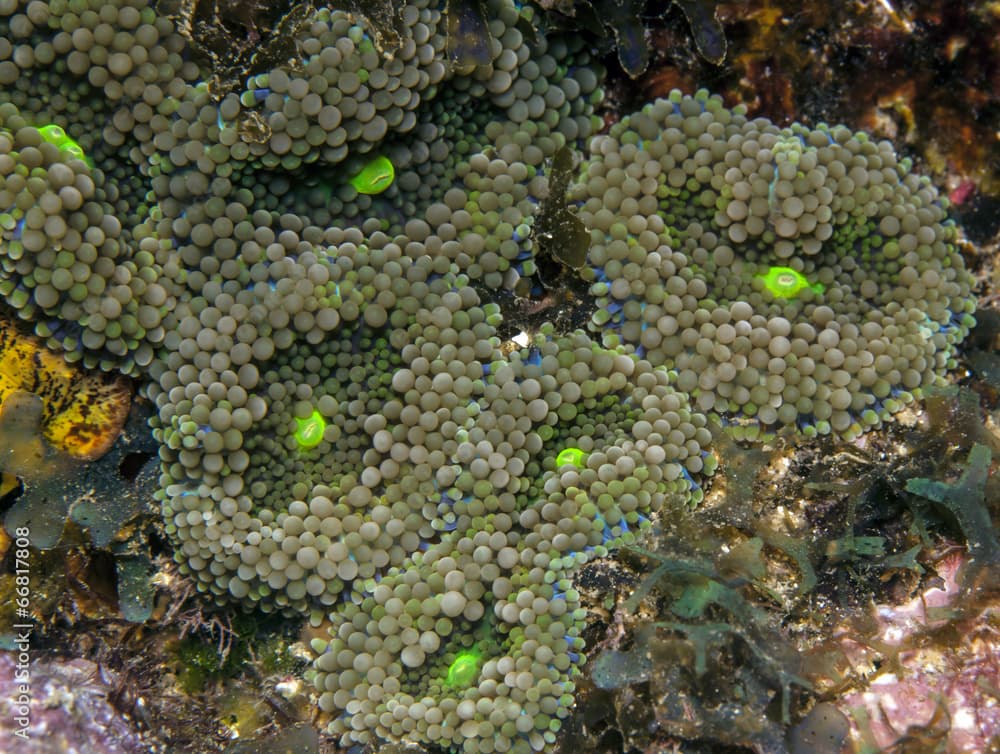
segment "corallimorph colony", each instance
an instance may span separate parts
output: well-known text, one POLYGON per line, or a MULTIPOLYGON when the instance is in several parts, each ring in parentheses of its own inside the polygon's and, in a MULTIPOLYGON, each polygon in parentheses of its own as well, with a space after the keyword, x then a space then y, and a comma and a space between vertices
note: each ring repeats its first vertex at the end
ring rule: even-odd
POLYGON ((384 46, 363 17, 321 7, 299 25, 291 60, 244 80, 236 91, 213 90, 177 24, 141 0, 0 0, 0 289, 4 302, 68 359, 137 376, 158 410, 163 517, 182 569, 212 596, 328 622, 330 640, 314 643, 318 700, 344 744, 405 738, 464 752, 542 750, 552 742, 573 702, 585 612, 572 582, 579 565, 635 537, 668 497, 698 498, 697 475, 712 471, 708 414, 744 433, 797 424, 804 433, 852 437, 883 420, 943 377, 971 323, 970 282, 938 195, 890 147, 841 128, 780 128, 702 93, 657 101, 598 135, 602 71, 576 34, 560 34, 513 0, 487 1, 488 33, 472 41, 448 34, 446 12, 426 0, 399 9, 399 41, 384 46), (526 347, 500 348, 501 302, 535 278, 546 212, 575 214, 591 240, 581 275, 597 300, 588 332, 541 327, 526 347), (553 160, 566 147, 580 160, 564 196, 549 195, 553 160))

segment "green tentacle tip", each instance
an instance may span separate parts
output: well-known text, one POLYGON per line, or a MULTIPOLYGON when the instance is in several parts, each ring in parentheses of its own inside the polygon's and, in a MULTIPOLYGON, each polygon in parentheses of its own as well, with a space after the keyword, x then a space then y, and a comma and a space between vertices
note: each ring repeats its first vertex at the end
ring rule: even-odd
POLYGON ((558 468, 567 464, 571 464, 582 469, 586 467, 586 462, 588 454, 578 448, 571 447, 567 447, 558 454, 556 460, 556 467, 558 468))
POLYGON ((351 185, 361 194, 372 195, 382 193, 393 183, 395 176, 395 168, 391 161, 386 156, 378 156, 370 161, 356 174, 350 180, 351 185))
POLYGON ((301 449, 310 449, 316 447, 322 440, 327 423, 318 410, 314 410, 310 416, 306 418, 296 418, 297 429, 294 433, 294 438, 301 449))
POLYGON ((43 140, 54 145, 61 151, 66 152, 75 158, 85 161, 89 166, 93 167, 93 163, 86 155, 78 143, 66 134, 63 128, 55 124, 51 124, 39 128, 38 130, 43 140))
POLYGON ((469 688, 478 676, 482 663, 482 656, 478 649, 474 648, 459 653, 448 668, 445 682, 447 686, 454 688, 469 688))
POLYGON ((820 283, 812 283, 801 273, 789 267, 777 266, 771 266, 767 271, 756 276, 762 280, 766 288, 777 298, 796 298, 804 289, 809 288, 818 294, 824 293, 825 287, 820 283))

